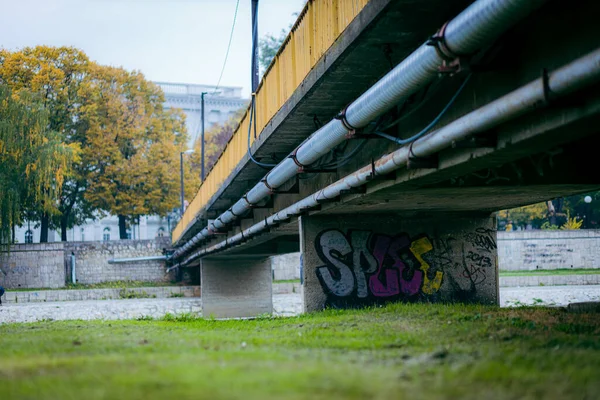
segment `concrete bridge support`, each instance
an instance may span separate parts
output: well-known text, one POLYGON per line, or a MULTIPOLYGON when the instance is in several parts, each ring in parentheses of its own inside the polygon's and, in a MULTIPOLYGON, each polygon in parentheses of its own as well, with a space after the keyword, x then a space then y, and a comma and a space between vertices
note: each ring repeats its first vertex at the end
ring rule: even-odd
POLYGON ((453 216, 442 214, 420 218, 405 218, 395 215, 354 214, 350 215, 316 216, 302 216, 300 222, 301 257, 304 304, 305 312, 320 310, 325 307, 348 308, 394 301, 453 301, 498 304, 499 298, 495 217, 487 215, 453 216))
POLYGON ((208 258, 202 259, 201 268, 202 297, 203 317, 225 318, 254 317, 259 315, 272 313, 272 276, 270 259, 263 257, 224 257, 220 258, 208 258))

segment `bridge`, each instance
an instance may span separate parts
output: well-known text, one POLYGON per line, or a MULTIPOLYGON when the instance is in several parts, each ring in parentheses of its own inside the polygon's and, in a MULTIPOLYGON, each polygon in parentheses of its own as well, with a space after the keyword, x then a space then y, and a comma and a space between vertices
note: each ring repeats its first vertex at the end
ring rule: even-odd
POLYGON ((174 231, 171 263, 179 268, 201 267, 204 315, 245 317, 271 312, 271 272, 267 256, 300 251, 305 312, 327 307, 353 307, 390 301, 458 301, 498 304, 498 283, 495 211, 600 188, 595 137, 599 132, 600 28, 595 20, 600 4, 588 0, 576 4, 557 0, 369 0, 309 0, 261 82, 251 104, 233 136, 174 231))

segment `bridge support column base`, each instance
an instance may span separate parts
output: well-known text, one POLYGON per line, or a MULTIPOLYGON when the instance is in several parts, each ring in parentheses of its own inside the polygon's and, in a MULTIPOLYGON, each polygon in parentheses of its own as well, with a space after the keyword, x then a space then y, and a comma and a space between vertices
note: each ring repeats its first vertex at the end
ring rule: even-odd
POLYGON ((432 217, 415 219, 403 218, 393 214, 379 215, 302 216, 300 222, 301 274, 303 285, 304 307, 306 312, 320 310, 326 307, 351 308, 384 303, 389 301, 456 302, 499 304, 499 296, 495 217, 481 214, 471 216, 451 217, 442 214, 432 217))
POLYGON ((271 264, 269 258, 228 258, 226 259, 203 259, 201 265, 202 304, 204 318, 232 318, 255 317, 259 315, 272 313, 272 279, 271 264))

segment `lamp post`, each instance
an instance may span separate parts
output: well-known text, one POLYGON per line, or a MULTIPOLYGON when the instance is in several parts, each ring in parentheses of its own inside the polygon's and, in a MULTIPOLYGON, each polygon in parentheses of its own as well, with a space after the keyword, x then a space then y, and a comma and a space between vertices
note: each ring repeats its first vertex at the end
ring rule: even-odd
POLYGON ((184 182, 183 161, 183 154, 190 154, 194 152, 193 148, 179 153, 181 154, 180 155, 180 178, 181 200, 181 210, 180 215, 183 216, 184 210, 184 182))
POLYGON ((208 92, 202 92, 201 95, 201 179, 203 183, 205 176, 205 106, 204 97, 208 92))
POLYGON ((252 88, 252 93, 255 93, 258 86, 258 81, 259 71, 257 59, 258 55, 258 49, 257 45, 258 39, 257 37, 258 33, 258 23, 257 19, 258 13, 258 6, 259 0, 252 0, 251 4, 252 20, 252 53, 251 66, 252 74, 251 78, 252 88))
POLYGON ((588 229, 589 227, 591 216, 590 218, 591 211, 591 207, 592 197, 588 195, 584 197, 584 201, 586 204, 586 208, 585 212, 584 219, 585 228, 588 229))

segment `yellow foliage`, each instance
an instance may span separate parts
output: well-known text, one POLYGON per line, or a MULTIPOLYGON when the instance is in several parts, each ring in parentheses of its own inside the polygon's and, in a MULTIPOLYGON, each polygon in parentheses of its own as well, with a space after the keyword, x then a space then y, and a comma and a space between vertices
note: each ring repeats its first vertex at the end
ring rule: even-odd
POLYGON ((567 212, 567 221, 559 228, 562 230, 576 230, 580 229, 583 224, 583 220, 577 220, 577 217, 575 217, 571 218, 569 212, 567 212))

